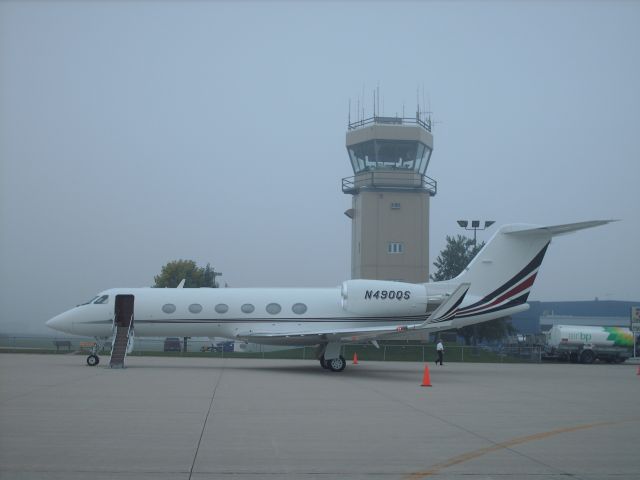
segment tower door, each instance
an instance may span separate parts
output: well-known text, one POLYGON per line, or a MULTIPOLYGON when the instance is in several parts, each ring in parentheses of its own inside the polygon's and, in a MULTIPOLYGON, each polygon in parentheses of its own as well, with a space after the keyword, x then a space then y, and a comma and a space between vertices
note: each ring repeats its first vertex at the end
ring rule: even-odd
POLYGON ((114 321, 117 327, 132 327, 134 310, 134 295, 126 294, 122 294, 120 295, 116 295, 115 300, 115 314, 114 321))

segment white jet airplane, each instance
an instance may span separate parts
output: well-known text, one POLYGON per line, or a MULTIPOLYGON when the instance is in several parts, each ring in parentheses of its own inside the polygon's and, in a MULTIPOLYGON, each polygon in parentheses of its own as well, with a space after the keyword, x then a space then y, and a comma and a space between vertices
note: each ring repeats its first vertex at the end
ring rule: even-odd
POLYGON ((120 337, 123 362, 125 349, 132 350, 134 337, 193 336, 224 337, 231 339, 270 345, 318 346, 317 355, 322 367, 336 372, 345 369, 346 361, 340 354, 343 343, 368 341, 377 346, 377 340, 412 331, 431 332, 455 329, 511 315, 528 309, 527 299, 552 236, 606 224, 612 220, 602 220, 545 227, 515 224, 501 227, 461 274, 448 281, 413 284, 392 281, 357 279, 346 281, 334 288, 117 288, 104 291, 89 301, 48 320, 46 324, 53 329, 72 334, 96 337, 96 346, 87 359, 88 365, 98 365, 97 352, 109 338, 113 338, 112 363, 120 337))

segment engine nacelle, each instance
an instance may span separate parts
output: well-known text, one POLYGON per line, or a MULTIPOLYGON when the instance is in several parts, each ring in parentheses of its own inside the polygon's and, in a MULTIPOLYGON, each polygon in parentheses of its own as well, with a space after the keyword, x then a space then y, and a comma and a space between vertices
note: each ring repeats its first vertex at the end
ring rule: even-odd
POLYGON ((342 302, 342 308, 348 312, 363 315, 379 316, 388 315, 398 316, 405 315, 418 315, 426 313, 427 299, 426 285, 388 281, 359 279, 360 280, 351 280, 343 282, 341 290, 342 302))

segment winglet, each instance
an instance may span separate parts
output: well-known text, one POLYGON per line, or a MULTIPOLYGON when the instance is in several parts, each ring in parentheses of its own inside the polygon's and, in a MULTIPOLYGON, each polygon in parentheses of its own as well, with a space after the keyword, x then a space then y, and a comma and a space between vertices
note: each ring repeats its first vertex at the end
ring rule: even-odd
POLYGON ((452 319, 455 315, 459 306, 462 302, 471 284, 469 283, 461 283, 449 298, 440 305, 428 318, 421 326, 423 326, 452 319))
POLYGON ((183 288, 185 283, 186 279, 182 279, 181 281, 176 288, 183 288))

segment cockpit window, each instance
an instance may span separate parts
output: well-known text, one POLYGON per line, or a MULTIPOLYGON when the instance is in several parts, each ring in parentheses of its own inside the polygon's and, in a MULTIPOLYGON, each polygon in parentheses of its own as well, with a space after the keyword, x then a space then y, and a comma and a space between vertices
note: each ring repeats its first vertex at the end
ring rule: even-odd
POLYGON ((80 304, 77 306, 87 305, 94 302, 99 296, 94 296, 94 297, 89 300, 89 301, 80 304))
POLYGON ((95 304, 104 304, 108 303, 108 300, 109 296, 107 295, 103 295, 93 302, 95 304))

